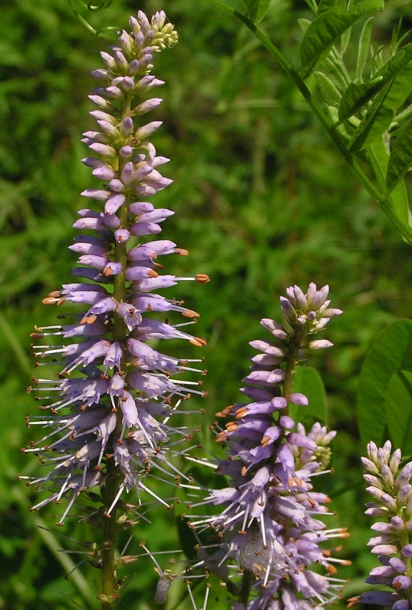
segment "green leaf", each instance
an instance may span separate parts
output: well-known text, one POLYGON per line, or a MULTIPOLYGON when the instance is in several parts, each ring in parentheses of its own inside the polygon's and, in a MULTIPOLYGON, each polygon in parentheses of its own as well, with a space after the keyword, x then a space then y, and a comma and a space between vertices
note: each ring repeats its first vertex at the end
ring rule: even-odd
POLYGON ((321 57, 328 53, 330 49, 333 45, 347 29, 351 27, 360 17, 369 12, 379 10, 383 8, 383 0, 362 0, 350 10, 345 12, 337 8, 333 8, 317 17, 311 24, 302 40, 300 52, 302 66, 299 71, 302 78, 306 78, 310 74, 314 67, 321 57))
POLYGON ((324 13, 335 7, 336 3, 336 0, 320 0, 320 1, 317 12, 317 16, 319 16, 324 13))
POLYGON ((371 81, 359 84, 351 83, 348 87, 343 96, 339 110, 339 116, 340 120, 344 120, 358 111, 380 91, 387 87, 387 92, 384 103, 384 107, 395 111, 405 100, 412 89, 412 43, 404 47, 401 51, 394 56, 376 73, 371 81))
POLYGON ((377 72, 377 76, 383 75, 386 80, 393 76, 390 88, 385 100, 385 106, 396 111, 405 101, 412 90, 412 43, 402 49, 397 55, 392 58, 389 69, 384 70, 385 66, 377 72))
POLYGON ((197 557, 196 547, 198 543, 198 540, 189 526, 189 520, 185 518, 181 517, 176 517, 176 528, 177 528, 180 545, 186 557, 191 560, 193 560, 197 557))
POLYGON ((408 193, 404 181, 399 181, 392 191, 389 196, 393 210, 394 210, 399 220, 405 227, 410 228, 412 227, 412 220, 411 213, 409 207, 409 202, 408 193))
POLYGON ((335 7, 336 3, 336 0, 320 0, 317 11, 316 15, 317 17, 335 7))
MULTIPOLYGON (((386 179, 389 157, 389 153, 384 142, 380 139, 369 146, 368 153, 380 190, 384 192, 386 188, 386 179)), ((397 217, 400 223, 406 227, 412 226, 410 219, 409 204, 408 196, 404 182, 399 181, 387 198, 393 212, 397 217)))
POLYGON ((302 392, 308 399, 310 404, 306 407, 299 407, 292 404, 290 410, 292 417, 296 417, 296 414, 299 409, 299 420, 311 420, 326 422, 327 417, 326 394, 321 376, 315 368, 308 366, 297 368, 293 379, 292 388, 293 392, 302 392))
POLYGON ((383 81, 383 77, 378 77, 366 83, 357 84, 352 82, 347 88, 343 95, 339 108, 339 117, 340 121, 347 119, 354 114, 360 109, 380 91, 384 85, 383 81))
POLYGON ((309 20, 305 18, 299 18, 297 21, 299 27, 302 33, 305 34, 305 33, 311 24, 312 22, 309 20))
POLYGON ((389 83, 386 88, 380 92, 359 124, 349 143, 348 148, 351 153, 358 152, 378 138, 390 126, 395 114, 393 110, 385 106, 385 101, 390 85, 389 83))
POLYGON ((356 71, 357 79, 362 82, 362 77, 363 73, 367 60, 369 54, 371 49, 371 37, 373 25, 374 18, 370 17, 364 24, 359 38, 358 54, 357 55, 356 71))
POLYGON ((270 6, 272 0, 243 0, 247 10, 245 15, 256 25, 263 19, 267 12, 270 6))
POLYGON ((358 423, 362 444, 365 445, 371 440, 381 446, 386 439, 384 437, 387 429, 388 421, 385 405, 388 396, 390 382, 393 375, 401 371, 412 372, 412 320, 401 320, 393 323, 383 330, 378 336, 369 351, 366 357, 360 373, 357 400, 357 411, 358 423))
MULTIPOLYGON (((396 56, 394 57, 400 59, 396 63, 399 68, 394 77, 390 79, 382 90, 377 96, 360 123, 349 144, 349 150, 352 152, 358 152, 378 138, 388 129, 395 115, 396 110, 402 105, 412 90, 412 59, 404 59, 411 57, 412 51, 411 45, 408 45, 408 53, 405 52, 402 60, 396 56)), ((378 76, 382 75, 380 70, 378 76)))
POLYGON ((338 65, 330 57, 326 57, 326 58, 319 62, 317 66, 316 70, 321 72, 330 80, 331 80, 340 93, 340 98, 348 85, 344 74, 338 65))
POLYGON ((388 190, 392 190, 405 175, 412 165, 412 117, 404 126, 394 142, 389 159, 386 180, 386 186, 388 190))
POLYGON ((331 106, 336 106, 340 103, 341 95, 333 81, 329 77, 323 73, 318 71, 314 72, 318 86, 326 103, 331 106))
POLYGON ((394 448, 402 448, 402 453, 412 453, 412 447, 412 372, 402 370, 392 375, 389 382, 387 391, 385 404, 390 438, 393 444, 394 448))
POLYGON ((379 140, 371 145, 368 151, 371 164, 380 189, 382 192, 385 190, 387 169, 388 165, 389 153, 387 148, 382 140, 379 140))
POLYGON ((349 28, 342 34, 341 40, 341 44, 340 51, 342 57, 346 51, 351 37, 352 30, 353 29, 349 28))

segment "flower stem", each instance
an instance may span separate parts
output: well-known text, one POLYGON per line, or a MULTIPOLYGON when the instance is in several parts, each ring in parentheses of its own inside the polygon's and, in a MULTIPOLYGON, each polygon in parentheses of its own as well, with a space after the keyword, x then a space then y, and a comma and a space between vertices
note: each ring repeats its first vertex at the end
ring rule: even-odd
MULTIPOLYGON (((115 601, 118 597, 116 590, 116 572, 115 551, 116 529, 116 506, 114 506, 109 515, 105 515, 103 525, 102 565, 102 589, 101 602, 102 610, 113 610, 115 601)), ((106 485, 104 489, 104 500, 107 510, 111 506, 117 495, 119 486, 115 463, 113 459, 109 459, 107 463, 108 476, 106 485)))
MULTIPOLYGON (((294 330, 293 335, 290 340, 290 350, 286 361, 285 376, 283 383, 283 395, 289 404, 292 389, 292 385, 293 377, 297 361, 298 361, 298 354, 302 344, 305 334, 305 327, 303 326, 294 330)), ((284 414, 288 414, 288 409, 286 409, 284 414)))
POLYGON ((252 574, 250 571, 245 569, 242 576, 241 590, 239 596, 239 602, 243 604, 246 607, 249 600, 249 597, 252 584, 252 574))

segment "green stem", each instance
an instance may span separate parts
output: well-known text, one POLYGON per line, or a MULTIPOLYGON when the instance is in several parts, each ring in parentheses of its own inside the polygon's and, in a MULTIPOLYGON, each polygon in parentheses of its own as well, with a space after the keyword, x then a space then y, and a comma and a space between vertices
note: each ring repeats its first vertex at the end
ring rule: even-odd
MULTIPOLYGON (((100 597, 102 610, 113 610, 114 604, 118 597, 116 590, 116 581, 117 577, 116 570, 115 550, 116 532, 116 505, 108 515, 104 517, 103 526, 103 541, 101 557, 102 559, 102 594, 100 597)), ((104 491, 104 497, 105 505, 108 509, 115 499, 119 489, 119 485, 116 466, 113 459, 107 460, 107 482, 104 491)))
POLYGON ((283 395, 289 405, 290 398, 292 391, 292 382, 294 373, 298 359, 298 354, 306 334, 306 330, 305 326, 303 326, 295 329, 289 343, 290 349, 288 357, 286 361, 285 374, 285 378, 283 382, 283 395))
MULTIPOLYGON (((116 583, 117 578, 115 553, 117 528, 116 523, 117 508, 116 504, 111 508, 117 497, 120 489, 119 474, 113 457, 109 457, 106 462, 107 470, 107 480, 102 495, 106 513, 103 525, 102 568, 102 594, 100 598, 102 610, 113 610, 115 602, 118 598, 116 583)), ((125 271, 127 264, 127 246, 125 242, 115 242, 114 260, 121 263, 122 271, 114 277, 114 285, 113 298, 119 303, 127 300, 127 295, 125 271)), ((118 313, 114 312, 113 340, 124 344, 127 335, 127 327, 124 321, 118 313)), ((120 227, 125 230, 129 224, 129 214, 128 207, 129 201, 126 201, 120 210, 120 227)), ((124 101, 121 110, 121 121, 130 114, 131 96, 124 101)), ((118 436, 121 430, 122 417, 120 407, 114 435, 118 436)), ((118 175, 120 176, 125 164, 125 160, 119 157, 118 175)), ((121 368, 124 372, 127 363, 123 357, 121 368)), ((113 447, 110 452, 113 453, 113 447)))
POLYGON ((242 581, 241 590, 239 596, 239 602, 243 604, 246 607, 248 603, 252 584, 252 573, 248 570, 244 570, 242 577, 242 581))

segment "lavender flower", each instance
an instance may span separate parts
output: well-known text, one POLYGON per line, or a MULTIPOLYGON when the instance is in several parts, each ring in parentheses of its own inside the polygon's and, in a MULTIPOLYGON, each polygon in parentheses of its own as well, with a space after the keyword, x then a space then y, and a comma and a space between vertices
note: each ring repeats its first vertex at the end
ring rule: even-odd
POLYGON ((201 533, 209 527, 216 531, 216 541, 209 545, 199 544, 199 562, 195 565, 216 573, 227 585, 230 592, 239 599, 232 605, 233 610, 304 610, 314 607, 323 607, 337 597, 343 582, 335 577, 336 563, 348 563, 332 557, 330 552, 321 548, 320 544, 330 539, 347 535, 344 528, 328 529, 319 517, 328 514, 328 496, 313 489, 312 478, 326 471, 330 456, 329 443, 336 434, 316 422, 308 432, 300 422, 296 425, 289 413, 289 405, 307 406, 308 401, 304 394, 292 392, 292 381, 295 364, 304 357, 308 349, 320 349, 333 345, 327 341, 311 341, 311 335, 323 329, 331 317, 339 315, 342 311, 329 308, 328 285, 319 290, 311 283, 306 294, 296 286, 287 289, 287 298, 280 298, 285 320, 284 327, 268 318, 260 322, 272 335, 272 341, 258 340, 250 343, 260 353, 253 357, 251 371, 244 381, 247 385, 240 390, 254 402, 238 403, 223 410, 218 416, 232 416, 224 429, 218 432, 217 440, 227 445, 227 459, 218 463, 217 472, 230 479, 230 486, 217 490, 210 490, 207 499, 192 506, 204 505, 222 506, 220 514, 205 517, 201 515, 192 517, 191 527, 201 533), (327 575, 321 575, 313 566, 324 566, 327 575))
POLYGON ((203 395, 198 383, 184 378, 186 372, 201 373, 194 361, 168 356, 149 344, 152 340, 181 339, 202 347, 205 341, 188 333, 184 327, 195 322, 198 314, 177 300, 160 295, 157 291, 187 280, 206 282, 208 276, 179 277, 162 273, 163 267, 156 259, 172 254, 186 255, 187 251, 168 240, 158 238, 162 222, 174 213, 170 210, 156 208, 146 199, 172 183, 157 169, 169 160, 157 154, 149 138, 162 124, 158 121, 143 123, 141 117, 159 105, 162 99, 149 97, 152 91, 164 83, 151 74, 154 53, 177 43, 177 34, 163 12, 155 13, 150 22, 141 11, 136 18, 130 18, 131 33, 123 31, 110 53, 100 53, 105 67, 92 72, 101 85, 89 97, 97 109, 90 112, 97 122, 97 130, 85 132, 83 141, 94 154, 82 160, 103 183, 101 187, 88 189, 81 194, 95 203, 80 211, 74 227, 81 231, 70 248, 80 256, 73 274, 79 280, 64 285, 43 300, 47 304, 73 303, 81 309, 59 317, 65 322, 52 326, 35 328, 33 350, 40 368, 51 363, 60 367, 57 379, 38 377, 34 379, 36 399, 41 402, 42 415, 28 418, 28 425, 35 424, 47 430, 43 438, 23 451, 37 454, 44 467, 43 475, 23 478, 40 490, 47 490, 49 494, 32 508, 36 510, 52 501, 59 503, 64 496, 69 501, 59 520, 60 525, 81 493, 100 489, 105 516, 114 516, 123 490, 145 493, 168 507, 170 499, 158 497, 145 482, 147 475, 174 480, 182 475, 169 460, 181 451, 179 442, 187 443, 189 437, 187 428, 173 426, 170 421, 179 406, 194 392, 203 395), (173 312, 180 314, 188 321, 175 325, 168 322, 168 315, 173 312))
POLYGON ((369 540, 370 551, 377 556, 381 565, 372 569, 366 581, 368 584, 385 586, 393 590, 371 590, 349 600, 348 607, 352 607, 359 603, 370 604, 392 608, 392 610, 407 610, 412 607, 412 576, 410 567, 412 555, 412 486, 410 482, 412 475, 412 461, 400 468, 402 456, 399 448, 391 454, 392 444, 388 440, 381 449, 371 442, 367 446, 367 458, 361 458, 366 472, 364 478, 368 484, 367 491, 373 498, 372 502, 367 503, 366 515, 380 519, 372 525, 372 530, 378 534, 369 540))

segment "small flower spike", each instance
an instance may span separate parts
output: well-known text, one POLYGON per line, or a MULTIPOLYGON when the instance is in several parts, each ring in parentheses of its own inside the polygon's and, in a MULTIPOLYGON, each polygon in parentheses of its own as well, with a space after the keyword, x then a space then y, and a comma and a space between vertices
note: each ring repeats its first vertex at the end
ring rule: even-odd
POLYGON ((196 566, 217 574, 237 600, 232 602, 232 610, 306 610, 324 607, 338 597, 343 582, 335 577, 335 564, 348 563, 332 557, 331 552, 320 547, 325 541, 347 536, 345 528, 327 529, 320 517, 330 514, 327 507, 329 500, 326 494, 314 490, 312 479, 327 471, 330 454, 329 444, 336 434, 316 422, 308 432, 300 423, 296 424, 288 412, 291 404, 304 408, 309 402, 305 395, 292 391, 292 379, 296 363, 302 359, 308 350, 329 347, 330 341, 313 341, 311 336, 324 328, 330 318, 340 314, 341 310, 329 309, 328 286, 318 290, 313 282, 305 295, 298 286, 288 288, 286 297, 280 298, 285 321, 284 326, 265 318, 261 323, 272 336, 271 340, 257 340, 250 343, 259 353, 253 357, 251 371, 244 380, 246 385, 241 390, 253 402, 233 404, 217 415, 230 418, 224 429, 218 431, 217 440, 227 446, 227 459, 218 461, 217 470, 231 483, 222 489, 210 489, 208 498, 192 506, 209 505, 221 507, 221 513, 209 516, 195 515, 191 517, 191 527, 199 533, 199 560, 196 566), (201 535, 209 526, 215 531, 214 539, 210 545, 203 545, 201 535), (324 575, 319 572, 320 565, 324 568, 324 575))
POLYGON ((144 116, 163 101, 150 95, 163 83, 152 74, 154 54, 177 42, 177 34, 162 10, 149 21, 142 12, 130 20, 130 32, 123 31, 110 53, 101 53, 104 67, 92 72, 99 84, 89 99, 97 107, 91 113, 97 124, 96 130, 85 132, 83 140, 93 154, 82 161, 102 183, 100 187, 87 189, 82 194, 91 204, 81 211, 74 227, 80 231, 70 248, 78 255, 78 265, 72 270, 76 280, 49 294, 44 303, 71 306, 60 325, 35 328, 33 349, 38 368, 47 370, 45 377, 36 376, 32 389, 41 405, 42 415, 28 418, 28 425, 35 424, 45 430, 44 437, 23 451, 39 456, 44 471, 38 476, 25 477, 30 485, 49 493, 32 508, 38 509, 52 501, 58 504, 64 497, 68 502, 58 521, 60 525, 81 493, 100 490, 106 504, 106 515, 112 514, 123 492, 132 490, 168 507, 171 499, 159 497, 145 482, 148 476, 173 482, 183 476, 171 462, 173 457, 185 452, 190 434, 185 426, 174 426, 175 413, 193 393, 204 395, 199 382, 187 379, 192 373, 201 374, 201 359, 191 360, 174 357, 161 352, 159 340, 180 339, 196 346, 205 346, 205 341, 187 331, 199 316, 182 302, 159 293, 186 280, 208 282, 208 276, 180 277, 162 272, 165 267, 157 261, 172 255, 184 256, 188 252, 167 239, 160 239, 161 225, 174 211, 156 207, 147 199, 172 183, 158 171, 169 160, 158 155, 149 139, 162 123, 158 121, 145 122, 144 116), (168 319, 175 314, 183 316, 184 322, 173 324, 168 319), (59 367, 57 378, 49 378, 51 364, 59 367))
POLYGON ((366 504, 367 508, 365 514, 378 519, 371 528, 376 534, 368 541, 372 553, 377 556, 381 565, 372 569, 366 581, 367 584, 383 586, 391 590, 370 590, 348 601, 348 608, 354 607, 357 603, 370 604, 395 610, 409 610, 412 606, 412 572, 411 568, 412 548, 412 487, 411 483, 412 471, 412 461, 400 468, 402 456, 399 448, 392 453, 392 444, 388 440, 381 449, 371 442, 367 445, 367 457, 363 457, 362 461, 365 471, 364 478, 368 485, 366 490, 372 497, 373 501, 366 504))

